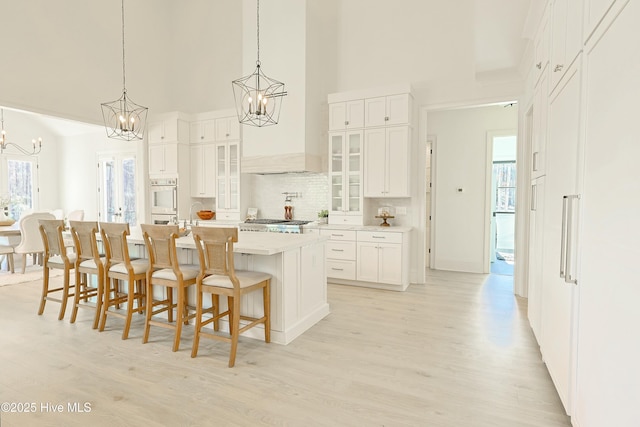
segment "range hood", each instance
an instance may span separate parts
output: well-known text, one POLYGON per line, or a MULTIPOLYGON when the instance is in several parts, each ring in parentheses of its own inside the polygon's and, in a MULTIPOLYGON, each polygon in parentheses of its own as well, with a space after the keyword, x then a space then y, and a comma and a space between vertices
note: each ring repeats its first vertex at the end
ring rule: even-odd
MULTIPOLYGON (((241 173, 268 174, 311 172, 323 172, 327 171, 328 117, 327 92, 335 83, 333 73, 326 72, 336 68, 335 50, 326 49, 327 38, 336 38, 331 29, 337 13, 333 2, 317 2, 309 0, 280 0, 276 2, 266 2, 260 9, 260 62, 266 74, 283 82, 288 95, 282 100, 282 107, 278 124, 265 127, 242 126, 242 150, 241 173)), ((256 0, 243 0, 243 71, 255 69, 256 55, 256 0)))

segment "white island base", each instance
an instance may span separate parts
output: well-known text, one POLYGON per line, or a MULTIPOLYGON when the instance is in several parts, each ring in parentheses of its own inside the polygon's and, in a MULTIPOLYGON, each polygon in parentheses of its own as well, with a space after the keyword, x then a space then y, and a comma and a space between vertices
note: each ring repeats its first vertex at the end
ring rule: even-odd
MULTIPOLYGON (((240 232, 238 242, 234 246, 235 268, 239 269, 264 272, 272 275, 271 284, 271 342, 286 345, 292 341, 330 313, 330 309, 327 299, 327 283, 325 257, 325 237, 311 234, 289 234, 240 232)), ((254 292, 244 296, 241 305, 241 314, 258 317, 263 315, 262 292, 254 292)), ((198 258, 192 236, 187 236, 177 239, 180 261, 197 264, 198 258)), ((241 336, 264 340, 263 324, 245 331, 241 336)), ((137 245, 139 257, 144 249, 139 231, 133 230, 128 242, 137 245)), ((189 304, 195 306, 196 296, 196 289, 194 285, 189 290, 188 296, 189 304)), ((222 319, 220 329, 224 332, 228 332, 228 321, 222 319)), ((220 298, 220 311, 226 310, 227 304, 226 298, 220 298)), ((209 307, 211 299, 205 295, 204 306, 209 307)), ((153 293, 162 291, 158 287, 153 293)))

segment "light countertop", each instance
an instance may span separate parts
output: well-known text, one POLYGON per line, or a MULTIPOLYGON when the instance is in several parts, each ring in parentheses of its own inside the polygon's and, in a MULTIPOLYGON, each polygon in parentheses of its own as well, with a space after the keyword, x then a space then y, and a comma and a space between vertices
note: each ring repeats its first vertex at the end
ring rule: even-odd
MULTIPOLYGON (((326 241, 327 237, 314 234, 297 234, 281 233, 259 232, 238 232, 238 242, 234 244, 234 253, 239 253, 259 255, 271 255, 326 241)), ((176 242, 176 246, 180 248, 195 249, 195 243, 190 233, 188 236, 180 237, 176 242)), ((136 244, 144 244, 141 231, 138 227, 131 227, 131 234, 127 239, 129 243, 136 244)))
POLYGON ((392 225, 388 227, 375 226, 353 225, 327 224, 318 224, 316 227, 320 230, 341 230, 364 231, 394 232, 408 232, 412 230, 412 227, 406 226, 394 226, 392 225))

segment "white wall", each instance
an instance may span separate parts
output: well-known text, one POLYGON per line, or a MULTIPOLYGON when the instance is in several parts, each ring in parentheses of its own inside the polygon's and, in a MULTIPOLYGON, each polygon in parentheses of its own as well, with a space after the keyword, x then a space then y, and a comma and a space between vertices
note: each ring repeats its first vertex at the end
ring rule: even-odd
POLYGON ((486 216, 488 204, 486 182, 487 166, 487 131, 517 128, 518 109, 514 107, 493 106, 487 107, 429 112, 428 117, 428 133, 437 136, 435 155, 437 166, 434 179, 436 197, 433 206, 435 243, 434 248, 435 252, 433 268, 439 269, 482 273, 484 269, 485 227, 490 218, 486 216), (457 192, 458 188, 462 188, 463 192, 457 192))
MULTIPOLYGON (((42 151, 35 157, 29 157, 38 161, 39 167, 36 172, 40 190, 34 195, 35 209, 40 210, 52 210, 60 207, 59 194, 57 186, 59 174, 58 164, 60 141, 58 136, 37 120, 35 115, 11 110, 4 109, 4 125, 8 141, 19 145, 30 151, 32 147, 32 139, 43 138, 42 151)), ((14 147, 7 147, 0 165, 0 193, 6 193, 8 187, 6 165, 4 160, 8 157, 18 157, 22 156, 14 147)))

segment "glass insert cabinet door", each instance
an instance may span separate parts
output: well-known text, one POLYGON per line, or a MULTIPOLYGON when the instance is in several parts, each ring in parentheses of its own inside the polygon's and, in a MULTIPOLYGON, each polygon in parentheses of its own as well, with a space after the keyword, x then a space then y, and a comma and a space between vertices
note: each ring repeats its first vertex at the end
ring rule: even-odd
POLYGON ((239 147, 237 143, 225 143, 216 145, 216 210, 239 210, 240 167, 239 162, 239 147))
POLYGON ((351 213, 360 213, 362 209, 362 186, 361 182, 362 162, 362 132, 356 131, 357 132, 336 133, 331 135, 330 140, 331 172, 330 170, 331 182, 331 198, 330 203, 332 212, 351 213))

